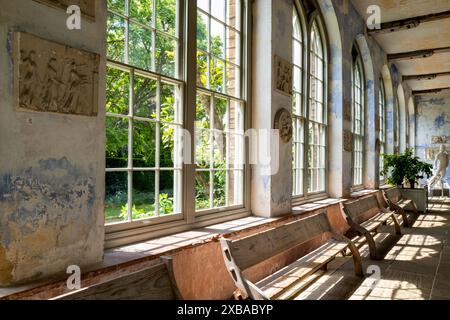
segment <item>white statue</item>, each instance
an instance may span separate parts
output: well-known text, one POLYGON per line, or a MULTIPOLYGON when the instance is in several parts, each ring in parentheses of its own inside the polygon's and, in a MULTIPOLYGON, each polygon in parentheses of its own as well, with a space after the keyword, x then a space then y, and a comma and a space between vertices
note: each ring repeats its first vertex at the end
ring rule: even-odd
POLYGON ((429 189, 438 182, 441 181, 442 185, 442 190, 444 187, 443 182, 446 176, 447 166, 448 168, 449 162, 449 157, 450 157, 446 150, 445 145, 441 145, 439 153, 436 155, 434 163, 434 167, 435 173, 433 177, 431 179, 429 183, 429 189))

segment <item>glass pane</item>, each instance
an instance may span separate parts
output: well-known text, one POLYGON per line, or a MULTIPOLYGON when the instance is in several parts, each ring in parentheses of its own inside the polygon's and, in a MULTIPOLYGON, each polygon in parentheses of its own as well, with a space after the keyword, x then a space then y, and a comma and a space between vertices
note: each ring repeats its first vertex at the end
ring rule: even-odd
POLYGON ((208 47, 209 37, 208 27, 209 25, 209 19, 207 15, 199 11, 198 10, 197 21, 197 48, 203 50, 208 51, 209 45, 208 47))
POLYGON ((177 19, 177 0, 156 0, 156 14, 157 26, 156 24, 157 29, 165 32, 171 35, 177 35, 177 29, 176 25, 177 19))
POLYGON ((210 89, 214 91, 225 93, 224 79, 225 71, 225 63, 221 60, 215 59, 213 58, 210 62, 210 89))
POLYGON ((243 205, 244 175, 243 171, 239 170, 233 170, 229 172, 228 195, 228 199, 229 205, 234 206, 239 205, 243 205))
POLYGON ((210 172, 206 171, 197 171, 196 174, 196 210, 202 210, 210 208, 210 172))
POLYGON ((211 143, 210 145, 211 137, 211 133, 209 129, 196 128, 195 146, 196 154, 196 164, 198 168, 209 168, 211 163, 211 143))
POLYGON ((243 147, 244 141, 244 137, 241 135, 229 134, 228 137, 229 148, 228 157, 229 169, 237 169, 242 170, 244 167, 244 160, 245 162, 243 147))
POLYGON ((148 26, 152 26, 153 5, 153 1, 151 0, 129 0, 130 2, 130 17, 148 26))
POLYGON ((106 112, 124 115, 128 114, 130 82, 129 73, 112 68, 107 68, 106 83, 106 112))
POLYGON ((175 135, 178 131, 178 128, 176 126, 165 124, 161 124, 160 135, 161 142, 160 147, 160 168, 174 168, 174 162, 175 140, 175 135))
POLYGON ((244 111, 241 103, 236 101, 231 100, 230 103, 229 109, 230 115, 230 119, 229 126, 227 129, 231 132, 237 133, 244 134, 244 111))
POLYGON ((133 220, 151 218, 156 216, 155 211, 155 172, 151 171, 149 172, 133 172, 133 199, 132 216, 133 220))
POLYGON ((157 90, 157 81, 143 76, 135 75, 134 82, 134 115, 136 116, 155 119, 157 118, 157 108, 156 104, 157 90))
POLYGON ((240 16, 241 1, 239 0, 227 0, 227 5, 226 16, 227 14, 226 22, 228 25, 240 30, 241 28, 240 23, 241 25, 240 16))
POLYGON ((213 153, 214 161, 214 168, 218 168, 225 169, 226 167, 227 145, 227 135, 220 132, 215 131, 213 134, 214 142, 213 147, 214 145, 214 155, 213 153))
POLYGON ((227 94, 238 98, 240 97, 240 68, 234 65, 228 63, 227 66, 227 75, 226 73, 227 81, 227 94))
POLYGON ((205 54, 199 51, 197 51, 197 85, 206 88, 208 87, 208 56, 205 54))
POLYGON ((218 171, 214 172, 214 190, 213 188, 214 196, 214 207, 222 207, 226 205, 226 197, 227 175, 225 170, 220 170, 222 171, 218 171))
POLYGON ((108 223, 122 222, 128 220, 127 208, 128 196, 128 172, 107 172, 105 179, 105 221, 108 225, 108 223))
POLYGON ((297 92, 302 92, 302 76, 301 69, 295 66, 294 67, 293 72, 294 76, 293 83, 293 90, 297 92))
POLYGON ((212 0, 211 3, 211 15, 218 19, 222 21, 225 21, 225 0, 212 0))
POLYGON ((303 116, 302 98, 303 97, 299 94, 294 94, 293 97, 293 112, 294 114, 299 116, 303 116))
POLYGON ((171 84, 165 83, 161 83, 161 93, 160 97, 161 111, 160 120, 166 122, 175 122, 179 123, 183 121, 179 115, 178 116, 179 111, 176 86, 171 84))
POLYGON ((226 46, 225 37, 225 26, 221 23, 217 22, 217 21, 212 19, 211 22, 211 41, 210 50, 211 54, 217 57, 221 58, 225 58, 225 44, 226 46))
POLYGON ((198 8, 200 8, 205 11, 208 12, 209 12, 209 4, 210 0, 197 0, 197 4, 198 8))
POLYGON ((156 35, 156 44, 155 67, 155 72, 172 77, 175 77, 177 53, 177 43, 176 41, 157 32, 156 35))
POLYGON ((200 129, 203 128, 210 128, 210 114, 211 98, 209 95, 203 94, 199 94, 197 95, 196 116, 196 121, 195 126, 200 129))
POLYGON ((125 1, 127 0, 107 0, 107 6, 108 10, 113 10, 120 13, 124 14, 125 12, 125 1))
POLYGON ((176 212, 175 197, 178 198, 179 194, 175 195, 176 191, 177 192, 175 183, 176 177, 174 171, 160 171, 160 183, 159 206, 159 215, 162 216, 171 214, 176 212))
POLYGON ((126 168, 128 165, 128 119, 124 119, 112 117, 106 117, 106 165, 107 168, 126 168))
POLYGON ((240 60, 240 37, 239 33, 232 29, 227 27, 226 34, 226 57, 227 61, 231 62, 237 65, 241 65, 240 60))
POLYGON ((152 70, 152 31, 149 29, 141 27, 133 23, 130 23, 129 38, 129 64, 142 69, 148 70, 152 70))
POLYGON ((227 102, 227 100, 218 98, 215 98, 214 103, 214 129, 222 131, 224 131, 228 123, 227 102))
POLYGON ((156 151, 156 141, 155 137, 156 133, 156 123, 152 122, 142 121, 134 121, 133 124, 134 131, 133 134, 133 166, 143 168, 154 168, 156 165, 155 159, 156 151))
POLYGON ((301 67, 303 65, 302 60, 303 49, 301 43, 295 40, 293 42, 293 58, 294 64, 301 67))
POLYGON ((110 13, 108 14, 107 29, 107 55, 109 59, 120 62, 125 62, 125 20, 118 16, 110 13))

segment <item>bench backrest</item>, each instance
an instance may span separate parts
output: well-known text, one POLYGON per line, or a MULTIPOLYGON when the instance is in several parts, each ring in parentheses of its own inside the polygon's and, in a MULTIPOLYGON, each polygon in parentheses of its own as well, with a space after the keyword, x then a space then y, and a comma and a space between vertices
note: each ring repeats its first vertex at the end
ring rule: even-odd
POLYGON ((313 238, 331 230, 328 220, 326 212, 321 212, 320 214, 312 216, 263 231, 257 234, 235 240, 229 242, 229 247, 230 253, 238 267, 242 270, 246 269, 300 244, 304 243, 313 238))
POLYGON ((172 268, 166 262, 155 265, 136 272, 128 274, 97 284, 57 297, 51 300, 172 300, 181 298, 178 290, 170 273, 172 268))
POLYGON ((343 204, 345 213, 348 219, 349 218, 354 222, 359 224, 367 220, 376 214, 380 212, 379 204, 375 195, 369 195, 371 196, 364 197, 352 202, 346 203, 343 204))
POLYGON ((395 187, 384 191, 385 197, 391 202, 396 204, 397 203, 402 199, 402 195, 400 191, 397 187, 395 187))

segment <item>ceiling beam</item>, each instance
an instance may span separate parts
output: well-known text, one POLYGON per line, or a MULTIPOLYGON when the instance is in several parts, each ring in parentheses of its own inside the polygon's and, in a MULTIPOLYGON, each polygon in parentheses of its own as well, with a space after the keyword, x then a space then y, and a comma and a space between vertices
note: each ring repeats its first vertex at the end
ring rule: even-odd
POLYGON ((379 29, 368 29, 368 34, 375 34, 390 33, 398 31, 412 29, 418 27, 422 23, 436 21, 450 18, 450 10, 447 11, 420 16, 405 19, 401 20, 382 23, 381 24, 379 29))
POLYGON ((403 81, 414 80, 431 80, 435 79, 439 77, 445 76, 449 76, 450 75, 450 71, 446 72, 436 73, 429 74, 411 75, 403 76, 403 81))
POLYGON ((412 91, 413 96, 414 95, 429 94, 438 93, 444 90, 446 90, 450 89, 450 87, 446 87, 444 88, 439 88, 426 90, 422 90, 412 91))
POLYGON ((439 48, 420 50, 416 51, 399 53, 393 54, 388 54, 388 60, 390 61, 403 60, 414 59, 425 58, 433 56, 434 54, 450 52, 450 47, 441 47, 443 48, 439 48))

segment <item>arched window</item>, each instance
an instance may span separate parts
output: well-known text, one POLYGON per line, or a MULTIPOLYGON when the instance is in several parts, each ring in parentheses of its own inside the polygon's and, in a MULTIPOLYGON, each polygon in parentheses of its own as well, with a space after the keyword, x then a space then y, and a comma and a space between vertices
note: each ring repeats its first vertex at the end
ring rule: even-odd
POLYGON ((325 100, 326 86, 326 57, 320 19, 318 14, 309 26, 305 26, 302 12, 295 6, 293 14, 293 59, 294 63, 293 124, 294 129, 293 146, 293 197, 305 197, 309 194, 326 193, 326 157, 327 145, 326 141, 327 123, 327 112, 325 100), (304 63, 309 54, 309 64, 304 63), (304 83, 305 75, 308 75, 306 84, 304 83), (310 39, 304 41, 308 33, 310 39), (305 33, 305 29, 310 31, 305 33))
MULTIPOLYGON (((385 95, 384 84, 382 80, 380 78, 380 82, 379 101, 379 113, 380 129, 379 133, 380 149, 380 159, 379 161, 380 167, 379 171, 381 172, 383 169, 383 155, 386 151, 386 99, 385 95)), ((384 178, 385 177, 380 177, 383 182, 384 178)))
POLYGON ((294 130, 293 139, 293 195, 304 195, 304 140, 305 114, 303 89, 304 69, 304 31, 302 25, 302 21, 296 8, 294 6, 293 15, 293 61, 294 65, 293 94, 293 126, 294 130))
POLYGON ((365 123, 364 125, 365 112, 364 83, 363 70, 361 58, 358 52, 354 57, 352 77, 352 122, 353 144, 353 155, 352 159, 353 175, 353 186, 361 186, 364 182, 364 141, 365 123))

